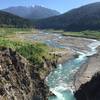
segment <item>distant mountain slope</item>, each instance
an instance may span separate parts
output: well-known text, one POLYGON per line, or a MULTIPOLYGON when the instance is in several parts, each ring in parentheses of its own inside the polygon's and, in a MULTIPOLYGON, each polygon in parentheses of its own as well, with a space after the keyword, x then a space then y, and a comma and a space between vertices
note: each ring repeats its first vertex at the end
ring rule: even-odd
POLYGON ((31 7, 33 6, 30 7, 18 6, 16 7, 12 7, 4 9, 2 10, 8 12, 21 17, 29 19, 38 19, 47 18, 53 16, 61 14, 55 10, 52 10, 44 7, 38 6, 31 7))
POLYGON ((33 25, 32 24, 29 20, 25 19, 22 18, 9 13, 2 11, 0 11, 0 26, 6 26, 13 27, 11 26, 15 27, 19 27, 23 28, 24 27, 32 27, 33 25))
POLYGON ((74 9, 64 14, 57 16, 41 20, 37 21, 35 24, 36 27, 39 28, 43 28, 41 29, 48 28, 59 29, 63 29, 69 31, 74 31, 89 30, 100 30, 100 2, 98 2, 96 3, 90 4, 85 6, 79 7, 81 8, 74 9))

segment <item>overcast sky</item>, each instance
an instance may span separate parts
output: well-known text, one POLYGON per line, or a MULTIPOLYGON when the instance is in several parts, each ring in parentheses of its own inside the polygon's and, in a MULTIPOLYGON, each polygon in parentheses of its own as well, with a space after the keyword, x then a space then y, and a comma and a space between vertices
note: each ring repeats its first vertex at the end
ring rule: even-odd
POLYGON ((63 13, 74 8, 80 7, 80 6, 91 3, 96 2, 100 2, 100 0, 0 0, 0 9, 2 9, 13 6, 26 6, 39 5, 49 8, 53 9, 58 10, 58 11, 63 13))

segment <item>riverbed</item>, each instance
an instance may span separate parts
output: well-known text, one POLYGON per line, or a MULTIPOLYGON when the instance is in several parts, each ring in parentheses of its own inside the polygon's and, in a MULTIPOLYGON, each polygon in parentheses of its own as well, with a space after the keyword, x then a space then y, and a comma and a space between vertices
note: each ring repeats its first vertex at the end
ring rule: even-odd
MULTIPOLYGON (((70 59, 63 63, 57 65, 57 68, 52 71, 47 77, 46 80, 46 84, 49 86, 50 90, 54 95, 49 97, 48 99, 51 100, 75 100, 73 93, 75 91, 75 87, 74 87, 73 83, 75 76, 76 73, 80 68, 83 65, 88 61, 90 56, 92 56, 97 53, 96 47, 100 46, 100 41, 95 40, 93 39, 89 39, 77 37, 63 36, 61 34, 45 33, 41 31, 39 34, 26 34, 19 36, 17 36, 18 38, 23 39, 30 41, 38 41, 46 44, 55 48, 62 48, 66 50, 66 53, 69 48, 70 52, 70 53, 74 54, 72 53, 74 52, 79 55, 78 57, 70 59)), ((95 61, 94 63, 96 63, 95 61)))

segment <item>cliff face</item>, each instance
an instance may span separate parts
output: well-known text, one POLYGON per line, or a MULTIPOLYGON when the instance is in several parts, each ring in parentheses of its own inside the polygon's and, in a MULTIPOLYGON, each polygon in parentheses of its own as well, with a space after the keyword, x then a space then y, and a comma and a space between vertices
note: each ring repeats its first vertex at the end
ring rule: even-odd
POLYGON ((40 75, 33 65, 29 64, 28 61, 15 52, 8 48, 0 47, 0 100, 47 100, 47 96, 49 92, 48 88, 45 84, 44 79, 41 79, 40 75))
POLYGON ((100 100, 100 72, 96 74, 95 74, 91 80, 91 81, 88 82, 82 85, 81 86, 79 89, 80 90, 77 90, 75 94, 76 100, 100 100))

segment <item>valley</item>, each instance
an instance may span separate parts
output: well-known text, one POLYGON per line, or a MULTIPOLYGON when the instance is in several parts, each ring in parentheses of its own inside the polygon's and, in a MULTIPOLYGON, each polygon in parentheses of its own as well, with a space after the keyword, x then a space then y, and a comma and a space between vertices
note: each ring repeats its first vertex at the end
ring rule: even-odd
MULTIPOLYGON (((100 100, 100 2, 91 2, 90 4, 86 3, 86 5, 80 6, 71 10, 68 10, 68 4, 66 7, 52 4, 52 8, 49 8, 51 4, 50 4, 49 0, 43 3, 49 5, 45 7, 45 6, 41 3, 45 1, 38 2, 34 5, 27 3, 27 4, 22 0, 19 4, 15 4, 12 0, 13 4, 9 1, 4 7, 5 2, 0 8, 0 100, 100 100), (51 9, 54 8, 57 7, 60 11, 55 10, 51 9), (67 7, 66 13, 63 10, 67 7)), ((56 4, 60 2, 58 2, 58 0, 56 4)), ((3 2, 5 1, 0 1, 3 2)))
MULTIPOLYGON (((17 41, 21 41, 21 42, 25 41, 38 44, 38 42, 44 44, 45 44, 50 47, 49 48, 47 52, 53 55, 57 55, 58 57, 58 58, 57 68, 54 68, 53 70, 46 79, 46 85, 50 87, 50 91, 56 95, 57 97, 56 99, 55 96, 49 98, 49 100, 66 100, 67 97, 68 99, 69 100, 74 100, 72 92, 73 90, 73 92, 81 86, 81 85, 83 81, 83 84, 89 81, 96 72, 98 72, 99 64, 99 57, 98 57, 93 54, 99 55, 97 54, 100 54, 95 51, 96 46, 97 48, 100 44, 100 42, 96 40, 92 39, 89 39, 89 37, 85 38, 80 37, 82 36, 75 37, 71 36, 72 35, 66 36, 59 33, 60 32, 53 33, 49 31, 42 31, 38 30, 37 33, 30 33, 32 34, 27 33, 23 34, 25 32, 20 33, 19 31, 18 34, 13 35, 11 34, 6 37, 8 39, 11 41, 15 41, 17 39, 18 39, 17 41), (92 67, 93 65, 94 67, 93 63, 96 64, 96 68, 92 67), (94 60, 90 62, 88 62, 94 58, 94 60), (79 70, 78 74, 75 73, 79 70), (62 95, 60 97, 60 99, 58 95, 62 95), (92 57, 87 58, 89 57, 88 56, 93 56, 92 57), (93 51, 91 51, 92 49, 94 47, 93 51), (83 74, 84 72, 85 76, 83 74), (62 93, 63 91, 65 93, 62 93), (90 47, 88 46, 91 45, 90 47), (81 77, 82 75, 82 79, 81 77), (79 76, 79 80, 78 78, 79 76), (53 87, 53 91, 52 89, 53 87), (61 90, 62 92, 60 92, 61 90), (93 44, 95 45, 92 45, 93 44), (64 88, 66 89, 63 89, 64 88)), ((43 73, 40 72, 41 77, 43 77, 43 73)), ((44 55, 46 58, 47 56, 46 60, 47 58, 48 60, 47 54, 46 56, 44 55)), ((44 74, 45 76, 45 71, 44 74)), ((46 47, 45 49, 47 49, 46 47)))

